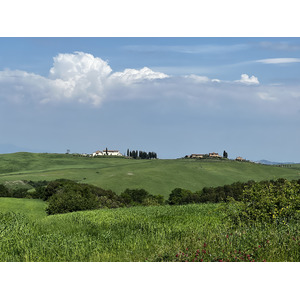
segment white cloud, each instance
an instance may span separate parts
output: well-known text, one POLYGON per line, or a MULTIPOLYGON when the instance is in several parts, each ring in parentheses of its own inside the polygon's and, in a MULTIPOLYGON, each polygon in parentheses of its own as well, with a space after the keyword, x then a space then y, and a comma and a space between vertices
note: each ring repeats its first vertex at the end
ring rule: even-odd
POLYGON ((278 64, 295 63, 299 63, 300 61, 300 59, 298 58, 272 58, 268 59, 256 60, 256 62, 257 62, 265 64, 278 64))
POLYGON ((188 75, 184 76, 184 78, 190 79, 196 81, 194 82, 202 83, 217 82, 221 82, 221 80, 217 79, 211 79, 205 76, 200 76, 194 74, 188 75))
POLYGON ((122 72, 117 72, 112 74, 110 77, 111 80, 118 79, 119 79, 128 84, 132 83, 133 82, 137 82, 145 80, 150 80, 168 78, 169 76, 163 73, 159 72, 155 72, 152 70, 146 67, 143 68, 139 70, 133 69, 126 69, 122 72))
POLYGON ((241 77, 241 79, 236 81, 237 82, 239 82, 245 84, 259 84, 258 78, 254 76, 248 77, 250 76, 246 74, 242 74, 241 77))
POLYGON ((0 72, 0 86, 2 91, 8 89, 6 93, 8 99, 12 99, 19 102, 32 101, 43 103, 52 102, 70 102, 91 103, 94 105, 99 105, 106 99, 106 93, 122 84, 129 85, 135 82, 166 78, 169 76, 159 72, 155 72, 150 69, 145 67, 140 70, 131 69, 127 69, 122 72, 113 73, 111 68, 108 63, 99 58, 93 56, 93 55, 81 52, 75 52, 72 54, 60 54, 54 58, 53 66, 50 70, 48 78, 38 75, 21 71, 16 71, 6 70, 0 72))
POLYGON ((298 85, 289 85, 288 90, 284 84, 279 86, 265 85, 260 85, 257 77, 242 74, 240 80, 234 81, 224 81, 203 76, 194 75, 178 76, 169 76, 164 73, 154 71, 146 67, 139 70, 133 69, 126 69, 122 72, 113 72, 109 64, 101 59, 82 52, 78 52, 71 54, 60 54, 54 58, 54 62, 48 77, 44 77, 37 74, 17 70, 13 71, 9 70, 0 71, 0 87, 1 93, 0 104, 13 102, 26 104, 53 103, 67 103, 71 104, 84 103, 97 107, 106 101, 152 101, 160 105, 164 104, 168 107, 176 103, 180 105, 187 104, 200 109, 226 110, 254 111, 254 107, 260 107, 260 111, 271 111, 277 114, 296 114, 300 109, 300 89, 298 85), (270 108, 270 102, 265 100, 275 100, 270 108))

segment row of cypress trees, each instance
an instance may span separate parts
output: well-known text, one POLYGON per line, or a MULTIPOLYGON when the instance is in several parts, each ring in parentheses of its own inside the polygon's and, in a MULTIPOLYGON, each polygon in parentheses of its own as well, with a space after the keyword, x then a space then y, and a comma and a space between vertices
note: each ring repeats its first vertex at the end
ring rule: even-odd
POLYGON ((127 149, 127 156, 135 159, 139 158, 140 159, 156 159, 157 157, 157 153, 155 152, 147 152, 139 150, 132 150, 127 149))

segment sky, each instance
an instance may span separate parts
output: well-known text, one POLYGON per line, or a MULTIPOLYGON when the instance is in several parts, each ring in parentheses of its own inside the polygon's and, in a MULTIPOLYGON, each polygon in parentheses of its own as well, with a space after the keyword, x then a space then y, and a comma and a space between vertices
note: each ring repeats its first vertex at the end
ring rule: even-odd
POLYGON ((231 37, 181 37, 90 37, 77 38, 31 37, 0 37, 0 126, 1 130, 0 153, 21 151, 65 153, 68 148, 73 153, 89 153, 107 148, 126 153, 127 149, 157 152, 159 158, 178 158, 189 154, 227 151, 229 158, 240 156, 253 161, 264 159, 281 162, 300 162, 300 141, 299 137, 300 115, 300 38, 276 37, 231 37))

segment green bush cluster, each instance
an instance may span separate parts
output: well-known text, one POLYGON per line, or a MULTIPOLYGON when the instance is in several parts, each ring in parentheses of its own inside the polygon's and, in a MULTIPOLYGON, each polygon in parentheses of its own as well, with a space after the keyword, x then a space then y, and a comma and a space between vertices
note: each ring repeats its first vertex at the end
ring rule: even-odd
POLYGON ((48 202, 47 214, 51 214, 64 213, 83 210, 90 210, 104 208, 113 208, 137 206, 178 205, 182 205, 196 203, 226 203, 225 209, 228 217, 233 223, 241 222, 246 223, 252 221, 256 222, 281 223, 287 222, 299 215, 300 180, 290 182, 284 179, 257 182, 249 181, 245 183, 237 182, 230 185, 226 185, 219 187, 206 187, 199 191, 193 192, 189 190, 180 188, 176 188, 171 191, 169 198, 165 201, 164 197, 160 195, 153 195, 143 189, 127 189, 119 195, 112 191, 103 189, 92 185, 79 183, 66 179, 60 179, 49 182, 44 181, 36 182, 25 182, 35 188, 31 190, 23 188, 11 190, 4 185, 0 184, 0 197, 31 198, 37 198, 42 199, 48 202))
POLYGON ((168 200, 168 204, 173 205, 181 205, 193 203, 212 203, 227 202, 228 197, 232 197, 238 201, 242 195, 245 188, 250 186, 254 184, 254 181, 249 181, 245 183, 237 182, 230 185, 226 185, 217 187, 204 187, 201 191, 192 192, 188 190, 180 188, 175 188, 170 194, 168 200))
POLYGON ((228 199, 231 202, 225 208, 229 220, 234 224, 247 224, 256 222, 270 224, 286 224, 292 220, 300 220, 300 180, 290 182, 284 179, 280 179, 276 181, 267 181, 256 183, 244 189, 242 196, 238 201, 232 197, 228 199))
POLYGON ((3 184, 0 184, 0 197, 24 198, 38 198, 43 199, 43 194, 45 187, 48 183, 48 181, 35 181, 37 182, 32 181, 28 181, 24 180, 23 182, 28 185, 26 186, 28 187, 21 187, 9 188, 3 184))
POLYGON ((105 208, 114 208, 135 206, 139 205, 146 206, 160 205, 164 203, 164 198, 159 195, 152 195, 143 189, 126 189, 120 196, 110 190, 106 190, 92 185, 77 183, 73 181, 61 179, 49 183, 44 190, 44 200, 49 202, 46 210, 48 214, 54 214, 71 212, 76 211, 89 210, 105 208))

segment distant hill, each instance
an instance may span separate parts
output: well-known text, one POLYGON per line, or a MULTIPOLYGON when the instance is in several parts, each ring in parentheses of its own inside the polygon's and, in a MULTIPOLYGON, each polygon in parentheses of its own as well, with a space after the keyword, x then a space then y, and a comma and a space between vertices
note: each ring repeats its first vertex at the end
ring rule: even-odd
POLYGON ((21 147, 11 144, 0 144, 0 152, 1 154, 5 154, 19 152, 23 151, 28 152, 37 152, 32 149, 21 147))
POLYGON ((214 187, 232 183, 237 181, 244 182, 251 180, 257 181, 284 178, 291 180, 300 178, 300 165, 287 166, 283 168, 277 166, 227 160, 216 160, 210 159, 206 160, 182 159, 161 159, 147 160, 105 157, 92 158, 90 157, 77 157, 70 154, 56 154, 19 152, 11 154, 0 154, 0 183, 5 183, 9 182, 10 185, 18 185, 24 180, 31 180, 35 181, 44 180, 52 180, 63 178, 74 180, 78 182, 91 184, 120 193, 127 188, 143 188, 153 194, 160 194, 167 197, 173 189, 178 187, 188 189, 192 191, 197 191, 210 186, 214 187))
POLYGON ((285 164, 283 165, 288 164, 297 164, 293 162, 274 162, 266 160, 260 160, 255 162, 258 163, 268 165, 278 165, 285 164))

